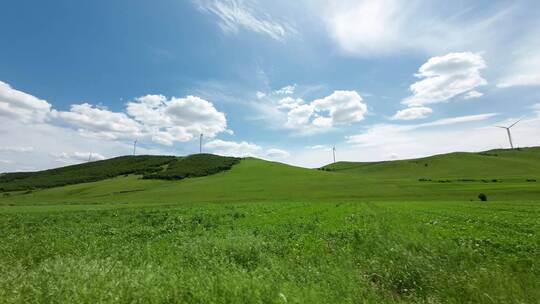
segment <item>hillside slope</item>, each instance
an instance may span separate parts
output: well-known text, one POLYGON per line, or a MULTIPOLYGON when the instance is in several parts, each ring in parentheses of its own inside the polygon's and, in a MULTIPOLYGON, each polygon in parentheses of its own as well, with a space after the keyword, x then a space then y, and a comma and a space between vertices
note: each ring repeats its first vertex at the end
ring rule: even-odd
POLYGON ((9 173, 0 175, 0 192, 5 191, 30 190, 56 187, 104 180, 124 175, 132 174, 141 175, 147 179, 156 179, 177 180, 190 177, 197 177, 210 175, 229 169, 239 162, 238 158, 221 156, 209 154, 196 154, 184 157, 166 156, 152 156, 148 155, 138 156, 124 156, 115 158, 36 172, 9 173))
POLYGON ((521 177, 511 173, 511 178, 505 178, 508 174, 501 172, 497 175, 490 176, 488 182, 480 180, 468 181, 459 180, 469 178, 466 174, 447 182, 432 181, 422 182, 413 173, 408 177, 398 178, 376 174, 367 175, 344 171, 332 172, 295 167, 279 163, 252 158, 243 159, 229 170, 205 177, 191 178, 175 181, 145 179, 135 175, 123 176, 101 181, 34 191, 30 193, 5 193, 0 198, 0 205, 81 205, 85 204, 122 206, 208 202, 248 202, 263 201, 286 202, 337 202, 382 200, 393 201, 416 201, 420 200, 435 201, 463 201, 476 200, 480 192, 487 193, 489 200, 540 200, 540 183, 526 180, 540 179, 540 172, 533 169, 523 170, 521 177), (491 182, 496 178, 498 182, 491 182))
POLYGON ((528 177, 533 178, 540 174, 540 147, 535 147, 511 150, 494 150, 478 153, 467 153, 461 152, 439 155, 417 159, 363 163, 359 162, 339 162, 322 167, 322 169, 334 172, 359 174, 371 178, 398 179, 403 178, 422 179, 481 179, 524 178, 528 177))

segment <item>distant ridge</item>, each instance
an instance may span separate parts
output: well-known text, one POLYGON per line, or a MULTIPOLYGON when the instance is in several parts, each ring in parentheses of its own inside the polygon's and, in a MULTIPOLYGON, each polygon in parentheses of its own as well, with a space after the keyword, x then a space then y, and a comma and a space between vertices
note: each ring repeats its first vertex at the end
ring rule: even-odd
POLYGON ((525 171, 540 174, 540 147, 529 147, 516 149, 498 149, 475 153, 467 152, 455 152, 414 159, 373 162, 351 162, 343 161, 321 167, 320 170, 343 173, 362 174, 369 177, 402 178, 418 177, 423 178, 484 178, 488 176, 508 177, 517 176, 523 176, 525 171))

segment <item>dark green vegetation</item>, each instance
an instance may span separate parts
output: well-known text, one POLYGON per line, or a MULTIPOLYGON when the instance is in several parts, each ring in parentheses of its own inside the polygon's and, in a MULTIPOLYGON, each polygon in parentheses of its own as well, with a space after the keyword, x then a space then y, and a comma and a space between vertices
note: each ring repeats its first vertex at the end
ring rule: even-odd
POLYGON ((536 303, 540 295, 540 185, 540 148, 499 150, 482 153, 456 153, 415 160, 375 163, 336 163, 321 170, 301 168, 250 158, 240 160, 203 155, 169 160, 157 170, 140 171, 103 180, 44 189, 0 193, 0 303, 113 303, 490 303, 536 303), (182 180, 144 179, 143 175, 168 173, 182 180), (489 200, 481 203, 480 192, 489 200))
POLYGON ((238 158, 226 157, 207 154, 199 154, 186 157, 160 156, 126 156, 54 169, 36 172, 9 173, 0 175, 0 191, 6 191, 29 190, 54 187, 98 181, 129 174, 141 175, 145 178, 170 180, 211 175, 230 168, 240 160, 238 158))
POLYGON ((175 180, 192 177, 199 177, 211 175, 222 171, 229 170, 233 165, 237 164, 240 160, 239 158, 231 157, 226 157, 209 154, 196 154, 181 158, 176 158, 167 165, 166 169, 162 171, 149 173, 144 175, 144 178, 151 179, 160 179, 175 180))
POLYGON ((126 174, 148 174, 148 173, 161 170, 162 166, 172 161, 176 157, 166 156, 124 156, 116 158, 63 167, 54 169, 36 172, 31 172, 9 173, 0 175, 0 190, 6 191, 23 190, 54 187, 102 180, 126 174))
POLYGON ((442 202, 314 203, 267 203, 187 204, 173 207, 139 208, 93 211, 81 206, 80 211, 50 210, 46 212, 17 212, 0 214, 0 303, 250 303, 536 303, 540 296, 540 205, 536 203, 468 203, 442 202))

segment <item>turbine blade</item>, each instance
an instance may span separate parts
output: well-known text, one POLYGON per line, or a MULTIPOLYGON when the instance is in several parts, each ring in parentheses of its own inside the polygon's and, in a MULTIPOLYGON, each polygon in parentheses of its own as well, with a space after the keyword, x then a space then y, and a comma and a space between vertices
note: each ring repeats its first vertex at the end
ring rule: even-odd
POLYGON ((523 118, 520 118, 520 119, 508 127, 509 128, 513 127, 515 125, 520 122, 523 118))

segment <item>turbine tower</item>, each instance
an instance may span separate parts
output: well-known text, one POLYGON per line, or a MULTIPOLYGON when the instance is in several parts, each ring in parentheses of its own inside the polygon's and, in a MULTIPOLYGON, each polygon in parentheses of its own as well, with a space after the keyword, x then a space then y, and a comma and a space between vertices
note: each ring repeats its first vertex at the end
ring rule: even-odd
POLYGON ((92 152, 89 153, 88 162, 92 161, 91 160, 92 154, 92 152))
POLYGON ((336 158, 335 154, 336 150, 335 146, 332 147, 333 157, 333 162, 335 163, 336 162, 336 158))
POLYGON ((134 141, 133 152, 134 157, 136 154, 136 148, 138 140, 137 139, 134 141))
POLYGON ((200 155, 202 152, 202 147, 203 139, 203 135, 201 132, 200 137, 200 155))
POLYGON ((514 149, 511 133, 510 129, 522 120, 523 119, 519 119, 519 120, 515 122, 509 126, 508 127, 502 126, 497 126, 495 127, 506 129, 510 145, 511 149, 514 149))

